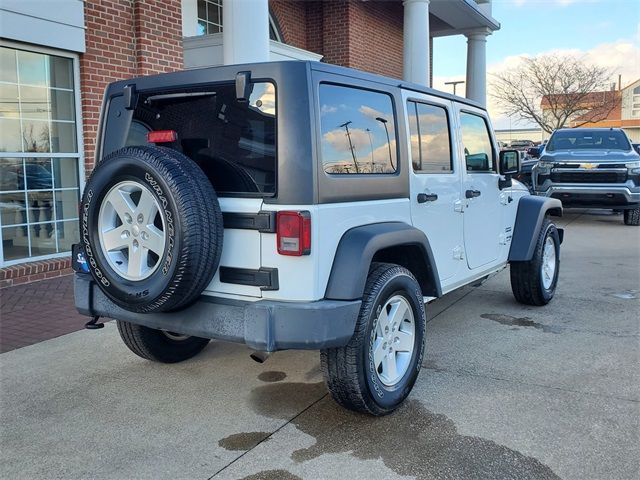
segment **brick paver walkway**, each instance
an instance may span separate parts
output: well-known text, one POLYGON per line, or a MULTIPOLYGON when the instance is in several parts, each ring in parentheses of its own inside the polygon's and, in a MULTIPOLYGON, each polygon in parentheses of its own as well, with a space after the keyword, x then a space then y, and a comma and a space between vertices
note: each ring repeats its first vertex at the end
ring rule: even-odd
POLYGON ((73 274, 32 283, 0 289, 0 353, 23 347, 82 329, 88 318, 80 315, 75 308, 73 298, 73 274))

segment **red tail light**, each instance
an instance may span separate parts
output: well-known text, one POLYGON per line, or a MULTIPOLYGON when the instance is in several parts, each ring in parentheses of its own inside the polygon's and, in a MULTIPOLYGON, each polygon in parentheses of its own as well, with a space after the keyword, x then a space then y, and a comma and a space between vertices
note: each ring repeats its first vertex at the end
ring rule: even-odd
POLYGON ((311 219, 309 211, 281 211, 277 213, 277 245, 278 253, 282 255, 295 256, 310 255, 311 247, 311 219))
POLYGON ((172 130, 161 130, 157 131, 151 131, 147 133, 147 141, 150 143, 168 143, 176 141, 178 137, 176 131, 172 130))

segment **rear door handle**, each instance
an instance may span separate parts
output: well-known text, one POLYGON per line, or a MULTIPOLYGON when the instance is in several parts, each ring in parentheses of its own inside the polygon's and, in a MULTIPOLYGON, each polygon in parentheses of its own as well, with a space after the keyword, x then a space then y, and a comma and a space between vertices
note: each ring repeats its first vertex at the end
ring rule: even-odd
POLYGON ((422 203, 435 201, 439 198, 437 194, 432 194, 420 193, 417 195, 417 199, 418 203, 422 203))
POLYGON ((481 191, 477 190, 466 190, 465 195, 465 196, 467 199, 479 197, 481 195, 481 191))

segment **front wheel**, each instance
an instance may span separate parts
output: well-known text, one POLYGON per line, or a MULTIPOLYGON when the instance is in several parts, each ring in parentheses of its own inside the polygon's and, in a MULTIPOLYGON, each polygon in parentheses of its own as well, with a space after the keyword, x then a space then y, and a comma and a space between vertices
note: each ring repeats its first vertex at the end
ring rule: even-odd
POLYGON ((206 347, 210 340, 205 338, 183 335, 172 332, 155 329, 118 320, 117 325, 120 336, 127 347, 135 354, 145 359, 162 363, 177 363, 193 357, 199 353, 206 347))
POLYGON ((422 293, 419 285, 413 275, 405 268, 392 264, 374 263, 371 268, 366 283, 362 304, 353 336, 346 346, 321 351, 321 364, 327 386, 335 401, 345 408, 378 416, 392 412, 406 399, 414 385, 421 367, 424 351, 426 319, 422 293))
POLYGON ((554 295, 556 288, 559 274, 560 242, 559 236, 556 226, 546 217, 540 229, 532 260, 523 262, 511 262, 510 269, 510 276, 512 291, 517 301, 524 304, 538 306, 545 305, 550 302, 554 295))
POLYGON ((634 209, 630 209, 624 210, 624 225, 639 226, 640 224, 640 208, 636 208, 634 209))

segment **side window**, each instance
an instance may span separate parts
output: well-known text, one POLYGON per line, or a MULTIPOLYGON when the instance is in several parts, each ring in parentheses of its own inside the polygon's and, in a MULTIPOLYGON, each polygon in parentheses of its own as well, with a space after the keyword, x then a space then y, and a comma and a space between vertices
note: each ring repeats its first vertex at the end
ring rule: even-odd
POLYGON ((324 172, 331 174, 387 174, 396 172, 397 168, 396 128, 391 97, 387 94, 354 88, 325 84, 320 84, 321 150, 324 172))
POLYGON ((445 108, 416 102, 408 102, 408 111, 410 124, 411 146, 413 168, 416 173, 449 173, 453 172, 448 116, 445 108))
POLYGON ((491 172, 495 171, 495 163, 492 145, 486 121, 480 116, 464 112, 460 112, 460 119, 466 166, 467 171, 474 172, 491 172))

